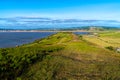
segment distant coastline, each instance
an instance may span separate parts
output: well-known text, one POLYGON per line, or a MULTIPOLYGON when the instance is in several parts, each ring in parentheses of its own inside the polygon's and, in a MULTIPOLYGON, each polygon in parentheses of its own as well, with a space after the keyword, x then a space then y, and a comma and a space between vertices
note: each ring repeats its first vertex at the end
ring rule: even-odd
POLYGON ((91 32, 93 31, 81 30, 0 30, 0 32, 91 32))

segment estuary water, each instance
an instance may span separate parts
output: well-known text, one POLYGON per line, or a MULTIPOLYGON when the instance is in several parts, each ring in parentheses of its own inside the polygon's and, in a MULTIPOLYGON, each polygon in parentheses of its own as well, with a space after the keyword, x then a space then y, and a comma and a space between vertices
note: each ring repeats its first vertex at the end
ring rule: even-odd
MULTIPOLYGON (((33 42, 35 40, 43 38, 51 35, 57 33, 55 32, 0 32, 0 48, 4 48, 15 47, 15 46, 29 43, 33 42)), ((80 35, 88 34, 88 32, 73 32, 76 34, 82 34, 80 35)))
POLYGON ((34 41, 34 40, 43 38, 49 36, 53 34, 55 34, 55 32, 0 32, 0 48, 16 47, 14 46, 19 45, 20 45, 29 43, 34 41))

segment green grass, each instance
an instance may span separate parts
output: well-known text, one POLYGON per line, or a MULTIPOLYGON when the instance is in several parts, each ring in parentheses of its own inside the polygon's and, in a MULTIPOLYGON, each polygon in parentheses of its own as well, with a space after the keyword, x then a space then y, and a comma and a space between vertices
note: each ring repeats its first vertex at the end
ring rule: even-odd
POLYGON ((116 38, 120 38, 120 32, 109 32, 105 33, 101 33, 100 36, 105 37, 109 37, 116 38))
POLYGON ((86 40, 84 40, 84 37, 78 36, 72 33, 58 33, 56 34, 40 40, 36 40, 35 42, 18 47, 14 48, 5 49, 1 49, 0 61, 0 67, 2 72, 0 71, 0 78, 4 80, 4 79, 27 80, 119 80, 120 78, 120 54, 114 53, 114 52, 101 47, 86 40), (12 67, 8 67, 8 63, 10 65, 12 65, 12 67), (10 60, 13 60, 13 62, 8 61, 10 60), (18 67, 16 68, 14 70, 14 67, 18 67), (4 69, 2 69, 2 68, 6 68, 4 69))
POLYGON ((91 35, 84 36, 84 39, 99 46, 103 47, 103 48, 111 46, 115 48, 120 47, 120 41, 119 43, 120 39, 120 32, 116 31, 118 32, 108 32, 98 33, 99 36, 89 36, 91 35))

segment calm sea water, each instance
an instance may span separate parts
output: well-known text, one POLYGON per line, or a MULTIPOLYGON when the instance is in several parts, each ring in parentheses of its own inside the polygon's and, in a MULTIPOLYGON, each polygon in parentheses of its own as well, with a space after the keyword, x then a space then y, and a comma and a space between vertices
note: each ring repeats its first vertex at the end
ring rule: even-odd
POLYGON ((55 32, 0 32, 0 48, 14 47, 17 45, 27 44, 28 43, 32 42, 37 39, 43 38, 53 34, 55 34, 55 32))
POLYGON ((74 34, 82 35, 86 35, 91 33, 89 32, 74 32, 74 34))
MULTIPOLYGON (((14 46, 19 45, 26 44, 32 42, 37 39, 43 38, 49 36, 53 34, 55 34, 55 32, 0 32, 0 48, 16 47, 14 46)), ((88 34, 88 32, 73 32, 76 34, 88 34)))

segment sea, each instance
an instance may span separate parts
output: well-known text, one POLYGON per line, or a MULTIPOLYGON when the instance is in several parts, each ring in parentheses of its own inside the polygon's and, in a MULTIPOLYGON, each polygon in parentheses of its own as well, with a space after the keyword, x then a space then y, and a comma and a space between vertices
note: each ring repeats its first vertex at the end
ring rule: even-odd
POLYGON ((49 36, 53 34, 55 34, 55 32, 0 32, 0 48, 6 48, 13 47, 24 44, 30 43, 34 41, 35 40, 43 38, 49 36))
MULTIPOLYGON (((44 38, 51 35, 57 33, 55 32, 0 32, 0 48, 4 48, 15 47, 19 45, 20 46, 21 45, 30 43, 38 39, 44 38)), ((73 32, 76 34, 83 34, 81 35, 85 34, 88 34, 88 32, 73 32)))

